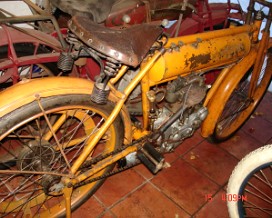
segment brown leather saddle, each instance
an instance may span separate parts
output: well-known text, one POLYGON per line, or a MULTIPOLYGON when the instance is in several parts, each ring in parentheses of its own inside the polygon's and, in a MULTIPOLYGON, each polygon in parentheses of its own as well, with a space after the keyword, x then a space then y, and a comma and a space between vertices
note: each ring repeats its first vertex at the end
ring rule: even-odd
POLYGON ((90 47, 94 49, 127 65, 135 67, 139 65, 146 55, 150 49, 153 44, 163 32, 163 29, 159 26, 152 25, 148 24, 134 25, 129 27, 125 29, 111 29, 95 23, 86 17, 80 16, 74 16, 68 23, 69 29, 79 38, 90 47))

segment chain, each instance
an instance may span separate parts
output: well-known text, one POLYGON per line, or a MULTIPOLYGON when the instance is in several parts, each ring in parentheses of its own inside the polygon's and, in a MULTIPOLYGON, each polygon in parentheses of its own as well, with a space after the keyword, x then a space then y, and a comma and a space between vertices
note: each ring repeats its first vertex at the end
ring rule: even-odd
MULTIPOLYGON (((149 138, 151 138, 152 134, 152 133, 134 141, 130 144, 128 145, 124 145, 117 149, 111 152, 97 157, 85 162, 85 163, 78 169, 83 170, 92 166, 93 165, 106 158, 116 154, 124 150, 128 147, 137 144, 143 144, 149 138)), ((119 173, 135 166, 139 164, 141 162, 137 161, 136 163, 128 165, 124 167, 121 167, 117 169, 103 175, 93 178, 89 180, 80 182, 74 185, 74 188, 78 188, 78 187, 86 185, 94 182, 100 180, 104 179, 119 173)))
POLYGON ((78 187, 82 186, 95 182, 99 180, 105 179, 109 177, 119 173, 135 166, 139 164, 141 162, 137 161, 136 163, 128 165, 124 167, 120 167, 117 169, 105 174, 101 176, 96 177, 92 179, 86 181, 80 182, 73 186, 74 188, 78 188, 78 187))

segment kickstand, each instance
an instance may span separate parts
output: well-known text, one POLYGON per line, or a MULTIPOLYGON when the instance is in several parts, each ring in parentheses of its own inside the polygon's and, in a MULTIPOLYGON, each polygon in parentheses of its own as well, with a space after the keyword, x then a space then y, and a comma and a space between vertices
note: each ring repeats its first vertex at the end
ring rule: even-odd
POLYGON ((71 197, 73 189, 74 188, 68 188, 68 187, 64 189, 63 192, 65 200, 66 212, 66 218, 71 218, 71 197))

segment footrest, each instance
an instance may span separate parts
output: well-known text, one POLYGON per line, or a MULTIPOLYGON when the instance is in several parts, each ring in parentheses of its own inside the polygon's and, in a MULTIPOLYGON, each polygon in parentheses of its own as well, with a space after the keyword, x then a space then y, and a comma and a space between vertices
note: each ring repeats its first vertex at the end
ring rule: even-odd
POLYGON ((137 154, 138 159, 154 174, 155 174, 164 167, 164 159, 163 155, 156 150, 150 143, 146 143, 143 147, 143 148, 138 151, 137 154))

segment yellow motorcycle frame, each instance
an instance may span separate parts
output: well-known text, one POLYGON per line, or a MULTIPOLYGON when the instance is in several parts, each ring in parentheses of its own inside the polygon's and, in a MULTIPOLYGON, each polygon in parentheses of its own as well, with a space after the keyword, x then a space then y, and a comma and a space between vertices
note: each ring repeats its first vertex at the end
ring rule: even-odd
MULTIPOLYGON (((91 177, 101 170, 131 153, 139 150, 139 145, 135 144, 129 146, 121 152, 106 158, 99 163, 83 173, 78 173, 80 167, 90 154, 92 150, 115 120, 117 116, 121 114, 125 129, 124 144, 130 144, 133 140, 141 138, 149 133, 149 118, 150 104, 147 94, 152 87, 173 80, 179 76, 185 76, 191 74, 192 72, 202 74, 214 69, 222 68, 222 71, 207 94, 205 99, 204 106, 208 108, 209 113, 202 125, 201 130, 203 137, 209 137, 214 131, 216 123, 224 107, 229 96, 245 73, 254 63, 253 80, 258 77, 267 49, 272 47, 272 41, 269 35, 269 31, 271 20, 267 22, 265 29, 262 33, 262 38, 259 42, 258 37, 262 20, 256 20, 252 23, 252 14, 249 13, 246 24, 242 26, 234 27, 227 29, 174 38, 170 38, 167 42, 163 36, 162 41, 165 45, 153 54, 146 57, 140 66, 140 70, 123 92, 117 90, 114 85, 119 81, 130 67, 123 65, 115 77, 109 80, 108 85, 110 89, 110 94, 108 99, 115 104, 115 108, 103 125, 85 147, 83 152, 74 163, 71 167, 69 175, 62 177, 62 181, 65 186, 62 192, 65 199, 65 205, 67 217, 71 215, 71 197, 73 190, 73 186, 91 177), (132 127, 129 113, 125 105, 126 100, 130 94, 138 84, 141 84, 142 94, 143 125, 142 128, 132 127)), ((44 112, 40 103, 40 99, 52 96, 59 96, 68 94, 89 94, 93 92, 94 82, 76 78, 57 77, 59 78, 51 78, 21 81, 20 83, 4 91, 0 96, 0 117, 4 116, 28 103, 35 102, 40 105, 42 111, 44 112)), ((268 16, 272 16, 271 4, 260 0, 250 2, 252 6, 256 1, 271 8, 268 16)), ((272 69, 265 74, 264 80, 270 81, 272 69)), ((252 94, 256 89, 256 81, 250 88, 252 94)), ((7 136, 8 131, 0 136, 0 141, 7 136)), ((0 202, 0 210, 5 207, 5 202, 0 202)), ((251 106, 246 110, 253 110, 257 103, 251 106)), ((5 173, 2 169, 0 173, 5 173)), ((19 173, 11 171, 9 173, 19 173)))

